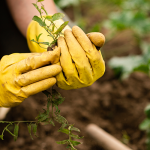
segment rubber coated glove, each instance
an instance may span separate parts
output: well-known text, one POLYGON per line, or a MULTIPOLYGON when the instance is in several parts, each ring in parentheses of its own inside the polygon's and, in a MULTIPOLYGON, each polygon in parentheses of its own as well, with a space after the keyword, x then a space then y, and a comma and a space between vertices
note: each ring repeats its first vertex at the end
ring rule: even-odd
POLYGON ((58 45, 61 49, 60 64, 63 70, 61 73, 56 76, 57 82, 58 87, 67 90, 90 86, 92 84, 104 74, 105 68, 105 64, 102 57, 101 52, 96 49, 95 45, 99 47, 103 45, 105 40, 104 36, 100 33, 89 33, 88 36, 77 26, 72 27, 72 31, 67 29, 64 33, 64 37, 59 37, 58 40, 58 45), (94 44, 91 43, 93 42, 94 44))
POLYGON ((0 107, 12 107, 20 104, 23 100, 29 96, 45 90, 49 88, 55 84, 57 79, 53 76, 55 76, 62 71, 61 67, 55 63, 58 63, 60 56, 60 48, 56 48, 54 51, 50 51, 42 53, 32 53, 20 54, 18 53, 4 56, 1 60, 0 63, 0 107), (49 64, 53 64, 52 65, 46 66, 44 66, 49 64))
MULTIPOLYGON (((60 65, 62 66, 63 72, 59 74, 56 78, 57 78, 57 86, 61 88, 67 90, 71 89, 75 89, 88 86, 92 84, 93 83, 104 74, 105 68, 105 64, 101 55, 101 52, 96 49, 95 45, 101 48, 105 41, 105 37, 100 33, 90 33, 86 35, 79 27, 75 26, 72 30, 67 26, 64 30, 64 38, 60 37, 57 42, 58 46, 61 47, 61 54, 60 65)), ((27 40, 29 48, 32 52, 42 52, 47 50, 40 47, 39 46, 39 45, 31 41, 31 39, 36 39, 36 35, 37 36, 41 33, 43 33, 41 37, 40 38, 40 42, 43 42, 52 41, 52 38, 47 36, 47 33, 37 22, 33 21, 29 24, 27 31, 27 40)), ((60 26, 63 22, 62 20, 58 20, 55 22, 56 26, 60 26)))

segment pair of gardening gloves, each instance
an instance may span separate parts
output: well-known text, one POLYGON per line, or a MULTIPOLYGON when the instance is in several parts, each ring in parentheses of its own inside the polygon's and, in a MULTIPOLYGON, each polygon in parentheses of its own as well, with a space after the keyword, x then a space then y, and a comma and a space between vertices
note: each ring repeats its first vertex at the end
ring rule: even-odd
MULTIPOLYGON (((75 26, 71 29, 67 26, 64 30, 64 36, 59 37, 57 43, 57 47, 52 51, 48 51, 42 48, 36 43, 32 42, 31 40, 36 38, 40 33, 43 33, 40 38, 39 42, 47 42, 52 41, 51 37, 47 37, 47 33, 36 21, 31 21, 28 27, 27 32, 27 40, 29 48, 33 53, 16 53, 9 55, 3 57, 0 62, 0 107, 11 107, 19 105, 26 98, 32 95, 45 90, 49 88, 55 84, 62 89, 68 90, 80 88, 88 86, 92 84, 99 78, 104 74, 105 69, 105 65, 100 51, 96 50, 96 46, 101 48, 105 40, 104 36, 100 33, 90 33, 86 35, 79 27, 75 26)), ((62 24, 62 20, 56 21, 56 26, 60 26, 62 24)))

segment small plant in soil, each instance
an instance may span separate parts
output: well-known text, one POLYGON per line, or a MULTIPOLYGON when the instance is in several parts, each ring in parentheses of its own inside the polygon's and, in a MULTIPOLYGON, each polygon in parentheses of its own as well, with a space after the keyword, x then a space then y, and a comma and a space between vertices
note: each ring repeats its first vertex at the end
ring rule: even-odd
MULTIPOLYGON (((55 126, 56 122, 60 124, 60 127, 58 131, 68 135, 68 139, 63 140, 61 141, 57 141, 57 144, 67 144, 66 148, 72 150, 76 150, 75 146, 82 144, 78 141, 73 140, 76 139, 80 139, 84 137, 80 137, 76 134, 73 134, 74 131, 79 132, 81 131, 72 124, 69 124, 67 120, 62 116, 61 116, 59 107, 58 107, 64 100, 60 93, 59 93, 54 89, 52 88, 51 92, 47 91, 43 91, 43 92, 47 97, 47 105, 46 109, 43 109, 43 112, 40 112, 34 121, 0 121, 0 123, 4 123, 8 125, 4 128, 0 137, 3 141, 4 139, 4 132, 6 131, 8 132, 13 136, 15 141, 16 141, 18 137, 19 127, 20 123, 26 123, 27 125, 28 131, 30 135, 31 139, 33 139, 32 135, 33 133, 36 137, 37 135, 37 129, 39 124, 47 125, 48 124, 55 126), (13 133, 9 130, 9 126, 13 126, 14 127, 14 131, 13 133)), ((61 13, 57 13, 51 16, 49 16, 42 3, 41 2, 45 0, 37 0, 37 2, 33 4, 40 14, 40 18, 39 16, 34 16, 33 19, 34 21, 38 22, 40 26, 44 28, 47 32, 49 36, 53 38, 53 40, 51 43, 46 41, 44 42, 39 42, 39 38, 43 35, 42 34, 41 32, 37 37, 36 35, 36 39, 32 39, 31 41, 36 42, 40 47, 45 48, 45 44, 47 48, 47 50, 53 50, 53 49, 57 43, 58 36, 59 37, 62 33, 63 28, 68 24, 68 21, 64 22, 59 28, 56 27, 54 21, 61 19, 65 16, 61 13), (41 3, 41 7, 38 6, 37 3, 41 3), (43 13, 47 14, 44 17, 43 13)))

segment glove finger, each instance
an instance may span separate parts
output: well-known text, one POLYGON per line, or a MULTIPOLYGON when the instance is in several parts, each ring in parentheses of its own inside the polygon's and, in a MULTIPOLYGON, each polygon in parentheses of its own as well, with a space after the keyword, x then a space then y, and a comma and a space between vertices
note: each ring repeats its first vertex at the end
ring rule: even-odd
POLYGON ((55 65, 57 64, 53 65, 52 65, 44 67, 34 70, 30 71, 19 76, 15 79, 15 82, 20 86, 25 86, 36 82, 56 76, 57 74, 61 72, 61 70, 62 70, 60 65, 55 65))
POLYGON ((82 47, 86 52, 86 54, 89 59, 90 63, 92 67, 93 73, 94 78, 97 79, 98 79, 98 77, 102 76, 102 73, 103 75, 105 69, 105 65, 101 54, 91 42, 90 40, 82 30, 83 29, 78 28, 80 27, 74 26, 72 29, 72 31, 74 35, 77 39, 79 43, 80 43, 82 47))
POLYGON ((75 26, 72 28, 72 32, 75 37, 80 44, 83 49, 84 49, 86 53, 91 53, 91 52, 93 48, 92 44, 90 40, 87 36, 83 31, 82 29, 77 26, 75 26))
POLYGON ((64 37, 59 37, 57 43, 58 43, 58 47, 62 48, 61 49, 60 63, 62 67, 64 75, 65 75, 65 79, 66 77, 68 81, 70 78, 70 77, 74 76, 74 77, 78 78, 78 73, 73 62, 72 61, 70 53, 69 53, 67 45, 65 40, 64 37))
POLYGON ((54 64, 58 62, 60 57, 60 49, 59 47, 57 48, 53 51, 51 51, 40 53, 36 55, 29 57, 21 61, 16 64, 16 69, 17 69, 19 73, 24 73, 28 71, 33 70, 42 66, 49 64, 54 64))
POLYGON ((88 37, 94 45, 98 47, 102 47, 104 45, 105 41, 105 36, 101 33, 96 32, 92 32, 87 34, 88 37))
POLYGON ((21 90, 28 98, 28 96, 36 94, 42 91, 46 90, 52 86, 56 83, 56 79, 53 77, 51 78, 50 78, 37 82, 26 86, 21 88, 21 90))
POLYGON ((69 52, 71 55, 73 62, 74 60, 75 66, 79 75, 80 80, 87 84, 87 83, 91 82, 93 77, 92 76, 92 71, 88 58, 86 56, 85 52, 80 45, 72 33, 71 30, 65 30, 64 34, 66 41, 69 51, 69 52))

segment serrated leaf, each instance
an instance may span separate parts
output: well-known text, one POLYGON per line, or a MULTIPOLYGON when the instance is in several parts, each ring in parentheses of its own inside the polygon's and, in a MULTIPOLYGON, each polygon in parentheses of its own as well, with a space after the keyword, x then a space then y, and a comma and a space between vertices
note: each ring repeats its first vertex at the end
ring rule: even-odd
POLYGON ((63 129, 59 129, 58 131, 66 134, 69 134, 69 130, 64 128, 63 129))
MULTIPOLYGON (((55 122, 56 121, 61 124, 66 123, 66 119, 62 116, 61 115, 57 115, 55 118, 55 122)), ((55 112, 55 114, 56 114, 56 113, 55 112)))
POLYGON ((43 19, 39 18, 41 17, 35 16, 31 19, 39 23, 39 25, 43 27, 46 26, 45 22, 41 20, 43 19))
POLYGON ((37 121, 39 122, 45 122, 46 120, 49 116, 49 115, 42 113, 44 114, 40 114, 38 117, 38 119, 37 117, 35 118, 39 120, 37 121))
POLYGON ((26 126, 28 127, 28 131, 32 140, 33 140, 31 132, 32 128, 31 124, 30 124, 26 126))
POLYGON ((70 136, 77 139, 82 139, 84 137, 79 137, 78 135, 72 134, 70 136))
POLYGON ((38 137, 37 134, 37 124, 32 124, 32 126, 33 132, 36 137, 38 137))
POLYGON ((61 141, 56 141, 57 144, 68 144, 70 142, 68 140, 65 140, 61 141))
POLYGON ((52 17, 52 21, 55 21, 61 19, 65 16, 63 13, 55 13, 52 17))
POLYGON ((71 140, 70 142, 71 142, 73 146, 76 146, 82 143, 80 142, 71 140))
POLYGON ((80 132, 80 130, 79 129, 75 127, 71 127, 70 129, 71 131, 75 131, 80 132))
POLYGON ((54 102, 54 104, 58 106, 59 105, 64 101, 64 98, 60 97, 61 98, 57 98, 54 102))
POLYGON ((59 34, 65 27, 69 22, 70 21, 67 21, 63 23, 57 30, 54 34, 59 34))
POLYGON ((146 118, 139 126, 140 129, 142 130, 146 130, 150 128, 150 119, 146 118))
POLYGON ((15 134, 14 139, 14 141, 16 141, 18 137, 19 128, 19 124, 15 124, 14 131, 14 136, 15 134))
POLYGON ((37 36, 36 37, 37 42, 38 41, 40 37, 43 33, 41 33, 37 36))

